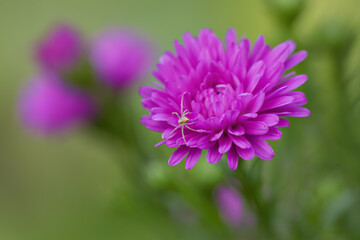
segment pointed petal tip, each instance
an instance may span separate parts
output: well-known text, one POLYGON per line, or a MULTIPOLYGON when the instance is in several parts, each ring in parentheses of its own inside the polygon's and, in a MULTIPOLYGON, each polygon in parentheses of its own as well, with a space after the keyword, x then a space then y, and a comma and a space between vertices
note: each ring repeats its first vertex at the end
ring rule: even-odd
POLYGON ((260 34, 257 39, 256 41, 260 41, 264 42, 265 38, 264 35, 260 34))
POLYGON ((185 169, 188 170, 192 169, 196 164, 201 156, 202 150, 197 148, 191 148, 185 162, 185 169))
POLYGON ((262 160, 267 161, 271 161, 274 157, 273 155, 271 158, 261 158, 262 160))
POLYGON ((190 170, 195 166, 186 166, 185 164, 185 168, 188 172, 190 170))
POLYGON ((309 109, 305 108, 304 118, 305 117, 309 117, 311 115, 311 111, 309 109))
POLYGON ((308 52, 305 50, 300 50, 302 51, 298 51, 301 52, 303 55, 305 59, 308 55, 308 52))
POLYGON ((232 162, 228 162, 228 165, 230 170, 235 171, 236 170, 238 166, 238 162, 234 163, 236 162, 230 163, 232 162))
POLYGON ((153 146, 157 147, 160 146, 166 143, 166 140, 162 141, 161 141, 153 146))
POLYGON ((170 157, 168 163, 170 166, 174 166, 178 164, 184 159, 186 155, 189 151, 189 148, 185 146, 180 146, 180 147, 176 149, 172 155, 170 157))
POLYGON ((208 149, 208 151, 206 157, 208 163, 213 164, 214 164, 220 161, 220 160, 223 155, 218 152, 218 146, 216 145, 208 149))
POLYGON ((229 27, 227 30, 227 34, 231 33, 231 34, 235 33, 236 35, 236 31, 234 27, 229 27))

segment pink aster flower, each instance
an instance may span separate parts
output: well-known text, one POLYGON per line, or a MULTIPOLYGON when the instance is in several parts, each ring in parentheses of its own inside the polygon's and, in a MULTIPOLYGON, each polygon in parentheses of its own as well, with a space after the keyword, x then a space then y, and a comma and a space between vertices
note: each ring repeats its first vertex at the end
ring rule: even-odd
POLYGON ((67 70, 73 66, 79 60, 81 53, 81 44, 80 37, 77 31, 70 26, 61 24, 55 27, 47 34, 37 46, 35 50, 36 59, 40 64, 43 67, 48 70, 60 71, 67 70))
POLYGON ((88 96, 74 89, 64 85, 56 76, 43 75, 33 78, 29 85, 24 91, 20 99, 20 115, 25 125, 35 130, 45 134, 50 133, 57 132, 81 122, 86 121, 92 117, 94 113, 94 104, 88 96))
POLYGON ((304 50, 293 54, 296 44, 292 41, 287 41, 271 49, 264 41, 264 37, 260 35, 252 48, 249 39, 244 38, 238 43, 235 31, 231 29, 227 32, 225 49, 216 35, 211 31, 206 29, 201 31, 198 38, 192 36, 188 33, 184 33, 184 46, 175 41, 176 54, 167 51, 161 58, 154 75, 160 83, 155 83, 155 86, 145 86, 140 89, 140 95, 144 98, 141 103, 151 114, 141 118, 141 122, 148 128, 152 130, 162 132, 163 141, 158 144, 165 144, 169 147, 177 148, 168 161, 172 167, 180 162, 187 156, 185 164, 186 169, 190 169, 196 164, 203 150, 208 150, 206 155, 208 163, 216 163, 226 154, 229 167, 233 170, 237 169, 239 157, 245 160, 253 159, 255 155, 265 160, 271 160, 274 156, 274 151, 265 140, 277 140, 281 138, 281 131, 277 128, 289 126, 289 122, 282 117, 307 117, 310 113, 308 109, 302 107, 307 101, 303 92, 293 91, 307 80, 307 75, 298 75, 294 72, 284 73, 305 59, 307 54, 304 50))
POLYGON ((117 89, 132 85, 146 73, 151 63, 152 53, 152 47, 146 38, 129 30, 121 29, 110 29, 99 35, 95 40, 92 49, 92 60, 93 66, 99 76, 100 80, 117 89))

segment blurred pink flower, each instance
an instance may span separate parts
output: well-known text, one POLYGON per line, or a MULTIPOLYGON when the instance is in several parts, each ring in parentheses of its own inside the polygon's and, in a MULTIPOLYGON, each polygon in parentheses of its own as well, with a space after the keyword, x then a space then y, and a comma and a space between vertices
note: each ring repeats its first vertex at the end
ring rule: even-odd
POLYGON ((132 85, 142 77, 144 77, 152 62, 153 52, 152 46, 145 37, 137 34, 130 30, 122 29, 109 29, 98 36, 93 43, 92 52, 92 57, 91 57, 93 65, 100 79, 100 80, 117 89, 132 85))
POLYGON ((73 66, 80 59, 81 51, 82 47, 80 37, 78 33, 75 29, 70 26, 63 24, 54 27, 38 44, 35 50, 36 58, 40 65, 47 70, 56 71, 62 71, 67 70, 73 66))
POLYGON ((43 76, 38 76, 31 80, 28 86, 24 90, 19 103, 21 117, 25 125, 35 130, 46 134, 61 131, 77 123, 83 122, 92 117, 95 111, 95 107, 90 98, 81 92, 67 86, 59 79, 55 76, 51 75, 41 75, 43 76))
POLYGON ((216 190, 215 195, 216 193, 216 198, 219 209, 219 212, 221 217, 225 223, 232 227, 238 227, 244 220, 244 210, 242 198, 238 192, 233 188, 225 186, 219 186, 216 190))

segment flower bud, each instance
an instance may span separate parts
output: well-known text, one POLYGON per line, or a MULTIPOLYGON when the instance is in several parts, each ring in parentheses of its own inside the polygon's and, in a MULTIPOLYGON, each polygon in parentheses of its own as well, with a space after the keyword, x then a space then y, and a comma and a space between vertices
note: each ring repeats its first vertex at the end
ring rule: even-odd
POLYGON ((120 89, 133 84, 145 75, 151 64, 152 56, 152 49, 147 39, 142 36, 135 33, 133 31, 121 29, 110 29, 99 35, 95 40, 93 44, 91 58, 93 66, 100 80, 101 81, 116 89, 120 89))
POLYGON ((81 52, 82 54, 81 47, 82 49, 80 37, 78 33, 75 29, 70 26, 62 24, 54 27, 38 44, 35 50, 36 59, 41 66, 46 70, 58 72, 66 71, 74 67, 74 66, 80 60, 81 52))
POLYGON ((21 118, 26 126, 42 133, 48 134, 63 130, 78 123, 84 122, 88 120, 93 116, 95 108, 93 102, 87 95, 65 85, 58 77, 50 75, 42 75, 36 77, 30 81, 30 83, 24 90, 20 99, 19 105, 21 118))

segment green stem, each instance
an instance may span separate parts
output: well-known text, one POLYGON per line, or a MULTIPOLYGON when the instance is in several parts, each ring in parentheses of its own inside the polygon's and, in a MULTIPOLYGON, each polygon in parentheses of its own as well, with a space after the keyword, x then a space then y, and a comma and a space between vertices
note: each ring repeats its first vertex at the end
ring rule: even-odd
MULTIPOLYGON (((243 196, 247 201, 253 209, 257 216, 257 220, 260 228, 261 228, 265 238, 268 239, 275 239, 275 233, 272 225, 271 218, 271 210, 270 201, 267 201, 262 192, 261 166, 260 162, 257 158, 254 162, 250 169, 245 169, 245 165, 241 164, 237 170, 235 171, 237 179, 239 180, 242 186, 241 191, 243 196)), ((243 161, 239 161, 240 163, 243 161)))

